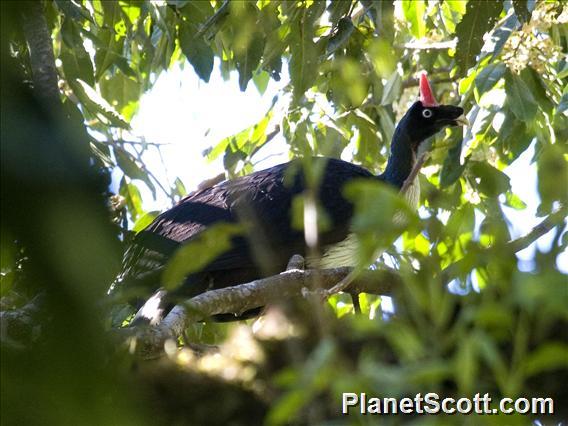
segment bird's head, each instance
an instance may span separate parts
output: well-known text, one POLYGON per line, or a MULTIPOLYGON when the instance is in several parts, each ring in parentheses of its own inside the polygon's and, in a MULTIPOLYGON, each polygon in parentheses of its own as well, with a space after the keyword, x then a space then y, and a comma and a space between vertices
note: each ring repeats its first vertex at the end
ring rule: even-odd
POLYGON ((420 99, 411 106, 399 123, 398 128, 402 129, 410 142, 414 151, 427 138, 437 133, 446 127, 452 126, 469 125, 468 121, 464 115, 463 108, 451 105, 440 105, 436 100, 425 73, 422 73, 420 77, 420 99))

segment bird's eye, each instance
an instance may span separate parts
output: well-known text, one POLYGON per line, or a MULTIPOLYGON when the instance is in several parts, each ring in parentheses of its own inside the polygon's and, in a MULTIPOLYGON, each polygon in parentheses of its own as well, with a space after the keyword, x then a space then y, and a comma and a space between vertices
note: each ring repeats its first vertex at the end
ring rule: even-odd
POLYGON ((422 112, 423 117, 426 118, 430 118, 432 115, 433 114, 431 110, 429 109, 424 109, 422 112))

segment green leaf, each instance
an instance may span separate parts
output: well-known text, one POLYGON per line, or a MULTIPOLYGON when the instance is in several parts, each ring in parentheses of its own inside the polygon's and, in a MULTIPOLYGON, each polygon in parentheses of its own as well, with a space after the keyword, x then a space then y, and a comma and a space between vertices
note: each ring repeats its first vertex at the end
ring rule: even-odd
POLYGON ((388 79, 396 69, 397 59, 396 53, 392 50, 392 45, 385 40, 378 38, 380 39, 373 39, 369 42, 368 52, 374 68, 377 74, 382 78, 388 79))
POLYGON ((89 85, 94 86, 95 82, 94 70, 90 55, 86 50, 84 46, 84 41, 81 35, 77 22, 71 19, 66 17, 63 21, 61 28, 61 33, 63 41, 61 45, 61 50, 60 57, 66 80, 71 81, 76 79, 80 79, 88 83, 89 85))
POLYGON ((115 145, 113 148, 117 163, 120 168, 126 175, 132 179, 138 179, 144 182, 152 192, 154 196, 156 190, 147 172, 143 168, 142 166, 139 166, 129 153, 122 149, 122 148, 115 145))
POLYGON ((120 185, 120 195, 123 196, 126 200, 129 211, 133 221, 136 221, 139 215, 143 213, 142 204, 142 200, 140 192, 138 188, 132 183, 127 183, 125 179, 123 178, 120 185))
POLYGON ((563 342, 547 342, 530 353, 526 357, 523 361, 522 368, 526 377, 538 375, 546 371, 565 369, 568 368, 568 345, 563 342))
POLYGON ((491 57, 494 61, 499 56, 502 50, 513 31, 517 30, 520 26, 519 20, 515 14, 512 14, 498 27, 494 30, 491 36, 492 41, 494 42, 494 46, 491 53, 492 53, 491 57))
POLYGON ((380 182, 366 179, 361 179, 348 183, 343 190, 344 197, 354 203, 355 212, 352 222, 352 230, 357 234, 359 246, 358 254, 359 266, 364 266, 376 260, 377 251, 390 246, 400 235, 404 231, 408 231, 418 225, 416 213, 401 196, 388 186, 380 182))
POLYGON ((285 375, 280 373, 278 384, 282 385, 286 384, 291 389, 283 394, 271 407, 269 412, 265 420, 265 424, 269 426, 289 424, 297 415, 302 407, 306 406, 313 398, 317 396, 324 387, 328 387, 333 375, 333 363, 336 359, 336 350, 334 341, 330 339, 323 339, 310 355, 303 365, 296 370, 288 369, 284 371, 285 375))
POLYGON ((186 276, 192 273, 203 269, 216 258, 231 248, 231 239, 236 236, 242 233, 242 228, 240 225, 228 223, 217 223, 208 227, 177 250, 168 263, 162 276, 162 283, 166 289, 175 289, 181 284, 186 276))
POLYGON ((505 63, 500 62, 489 64, 482 69, 475 77, 475 84, 478 90, 480 96, 494 87, 497 82, 502 78, 506 70, 505 63))
POLYGON ((543 204, 548 212, 550 210, 554 201, 559 201, 562 203, 566 203, 568 196, 566 189, 566 182, 568 182, 568 166, 564 156, 563 149, 557 144, 550 144, 544 146, 537 163, 538 185, 538 190, 543 204))
POLYGON ((265 92, 267 88, 268 84, 270 80, 270 75, 265 71, 261 71, 256 73, 255 73, 252 78, 255 85, 259 93, 259 94, 263 95, 265 92))
POLYGON ((539 74, 532 67, 528 66, 521 71, 520 76, 530 90, 530 92, 533 96, 540 109, 550 114, 554 108, 554 104, 548 95, 546 89, 545 84, 543 80, 539 74))
POLYGON ((401 93, 402 87, 402 77, 398 71, 394 71, 387 81, 383 90, 383 93, 381 101, 381 105, 391 105, 395 100, 399 99, 401 93))
POLYGON ((562 113, 568 109, 568 91, 566 91, 562 96, 559 103, 557 107, 557 111, 558 113, 562 113))
POLYGON ((443 2, 442 1, 441 6, 442 18, 448 33, 455 33, 456 24, 460 21, 462 16, 465 12, 466 6, 466 2, 459 0, 453 0, 447 1, 447 0, 443 2))
POLYGON ((132 231, 137 233, 144 229, 153 222, 155 218, 159 215, 159 211, 153 211, 145 213, 137 219, 133 226, 132 231))
POLYGON ((263 54, 262 65, 263 69, 269 73, 275 81, 279 81, 282 67, 282 55, 287 47, 285 40, 290 32, 290 26, 288 22, 281 24, 278 17, 279 15, 277 4, 275 2, 271 2, 260 10, 260 20, 265 38, 265 45, 263 54))
POLYGON ((502 10, 503 6, 503 2, 499 0, 486 0, 481 7, 478 1, 468 1, 466 12, 461 21, 456 28, 456 34, 458 39, 455 56, 455 61, 459 68, 461 76, 466 75, 468 69, 474 66, 476 62, 476 57, 480 52, 483 45, 483 37, 485 33, 491 30, 502 10))
POLYGON ((446 225, 446 232, 453 240, 457 241, 462 234, 467 234, 472 235, 475 224, 475 216, 473 206, 470 204, 465 204, 453 210, 452 214, 450 216, 446 225))
POLYGON ((265 13, 261 15, 256 5, 252 2, 229 2, 229 15, 227 19, 226 28, 221 35, 225 49, 230 48, 232 51, 234 64, 239 74, 239 86, 241 91, 245 91, 254 71, 258 68, 259 63, 263 53, 265 42, 265 35, 260 18, 266 16, 265 13))
POLYGON ((460 163, 462 147, 462 139, 457 131, 451 130, 452 137, 455 141, 452 147, 448 150, 448 154, 445 159, 440 174, 440 187, 447 187, 457 181, 465 169, 467 161, 462 164, 460 163))
POLYGON ((485 162, 470 161, 469 166, 469 170, 475 177, 476 187, 481 193, 493 198, 500 194, 510 190, 510 178, 502 172, 489 164, 485 162))
POLYGON ((82 46, 70 48, 64 44, 62 45, 60 57, 62 64, 65 77, 68 81, 79 79, 84 81, 90 85, 95 85, 94 71, 90 56, 82 46))
POLYGON ((79 79, 73 81, 69 81, 69 84, 73 90, 74 93, 83 105, 85 107, 93 114, 106 119, 114 126, 128 130, 130 129, 130 125, 101 95, 85 82, 79 79))
POLYGON ((302 7, 299 11, 297 19, 292 24, 291 31, 289 36, 290 42, 290 50, 291 56, 289 64, 289 71, 294 91, 294 98, 296 103, 303 95, 315 82, 318 72, 319 56, 321 52, 321 48, 314 42, 315 32, 315 22, 320 16, 322 11, 325 6, 325 2, 314 2, 310 7, 302 7))
POLYGON ((512 208, 516 210, 523 210, 527 207, 525 203, 515 194, 510 191, 509 191, 505 194, 506 198, 505 205, 512 208))
POLYGON ((537 103, 530 90, 522 78, 508 71, 505 75, 505 90, 507 94, 507 101, 511 110, 518 119, 527 122, 531 122, 535 116, 537 111, 537 103))
POLYGON ((187 191, 184 184, 183 183, 179 178, 176 178, 174 182, 174 185, 176 193, 181 197, 183 197, 187 195, 187 191))
POLYGON ((527 149, 535 135, 528 130, 527 126, 521 121, 517 120, 513 114, 508 114, 505 119, 500 129, 497 141, 510 164, 513 161, 527 149))
POLYGON ((458 386, 459 391, 464 394, 469 394, 474 391, 473 387, 476 382, 479 365, 478 357, 479 350, 477 344, 477 340, 473 335, 463 338, 457 350, 454 361, 455 372, 455 376, 458 386))
POLYGON ((356 143, 356 151, 354 155, 355 160, 364 165, 370 166, 374 164, 380 152, 380 140, 377 135, 377 130, 375 125, 369 117, 355 113, 351 114, 349 122, 358 130, 358 137, 356 143))
POLYGON ((423 38, 426 34, 426 29, 425 20, 426 6, 424 0, 402 0, 402 8, 406 21, 410 23, 411 32, 414 37, 418 39, 423 38))
POLYGON ((99 28, 97 32, 97 37, 99 41, 95 55, 95 66, 96 70, 95 79, 98 81, 109 67, 116 65, 119 59, 123 58, 122 53, 125 37, 118 37, 114 29, 116 24, 122 20, 120 9, 118 2, 110 2, 105 1, 101 2, 104 25, 99 28))
POLYGON ((183 9, 183 13, 186 19, 181 21, 179 25, 179 41, 181 49, 199 77, 206 82, 208 82, 213 68, 214 60, 214 54, 209 44, 201 37, 197 36, 202 24, 213 14, 213 10, 209 2, 205 1, 192 1, 183 9))
POLYGON ((139 106, 139 102, 142 91, 142 85, 135 80, 126 76, 122 71, 118 71, 100 80, 99 85, 102 96, 112 105, 113 105, 126 120, 130 120, 136 112, 139 106))
POLYGON ((391 141, 395 130, 395 125, 393 120, 391 116, 388 112, 386 108, 381 106, 377 106, 376 109, 379 115, 380 119, 380 131, 384 134, 385 140, 391 141))
POLYGON ((258 67, 264 47, 264 39, 261 33, 255 32, 248 46, 243 49, 235 49, 235 61, 237 70, 239 74, 239 89, 244 92, 246 90, 249 80, 253 77, 253 72, 258 67))
POLYGON ((335 60, 335 67, 329 80, 329 88, 333 95, 334 104, 340 104, 347 109, 352 109, 361 105, 368 95, 368 80, 361 75, 363 71, 359 62, 349 57, 342 57, 335 60))

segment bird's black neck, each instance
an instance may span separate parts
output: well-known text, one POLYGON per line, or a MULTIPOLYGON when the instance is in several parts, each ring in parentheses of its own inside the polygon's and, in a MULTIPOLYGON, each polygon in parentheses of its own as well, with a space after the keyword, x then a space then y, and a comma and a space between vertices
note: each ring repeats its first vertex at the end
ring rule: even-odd
POLYGON ((380 178, 398 188, 400 189, 410 174, 416 159, 416 155, 412 147, 411 141, 403 126, 402 127, 400 122, 393 135, 390 151, 390 153, 385 171, 380 176, 380 178))

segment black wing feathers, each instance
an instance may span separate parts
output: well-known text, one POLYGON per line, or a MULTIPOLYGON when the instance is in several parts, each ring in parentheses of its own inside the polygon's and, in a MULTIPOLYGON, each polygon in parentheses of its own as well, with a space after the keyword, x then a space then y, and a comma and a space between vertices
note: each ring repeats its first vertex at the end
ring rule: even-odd
MULTIPOLYGON (((246 238, 242 236, 233 239, 231 249, 217 258, 206 267, 204 272, 227 271, 239 269, 258 270, 258 275, 279 272, 284 268, 290 256, 295 253, 304 253, 303 233, 291 227, 291 209, 293 197, 302 193, 305 187, 302 173, 296 173, 290 180, 287 171, 301 170, 298 163, 294 162, 280 165, 233 180, 224 182, 189 195, 172 208, 158 216, 148 227, 137 235, 133 244, 126 254, 122 280, 135 280, 161 269, 180 244, 187 242, 209 226, 218 222, 243 222, 250 225, 246 238)), ((325 172, 319 187, 319 199, 334 224, 330 231, 322 235, 322 243, 329 244, 340 241, 346 237, 353 208, 341 195, 341 190, 345 183, 355 178, 369 178, 373 176, 370 172, 358 166, 340 160, 314 158, 314 161, 327 161, 325 172)))

